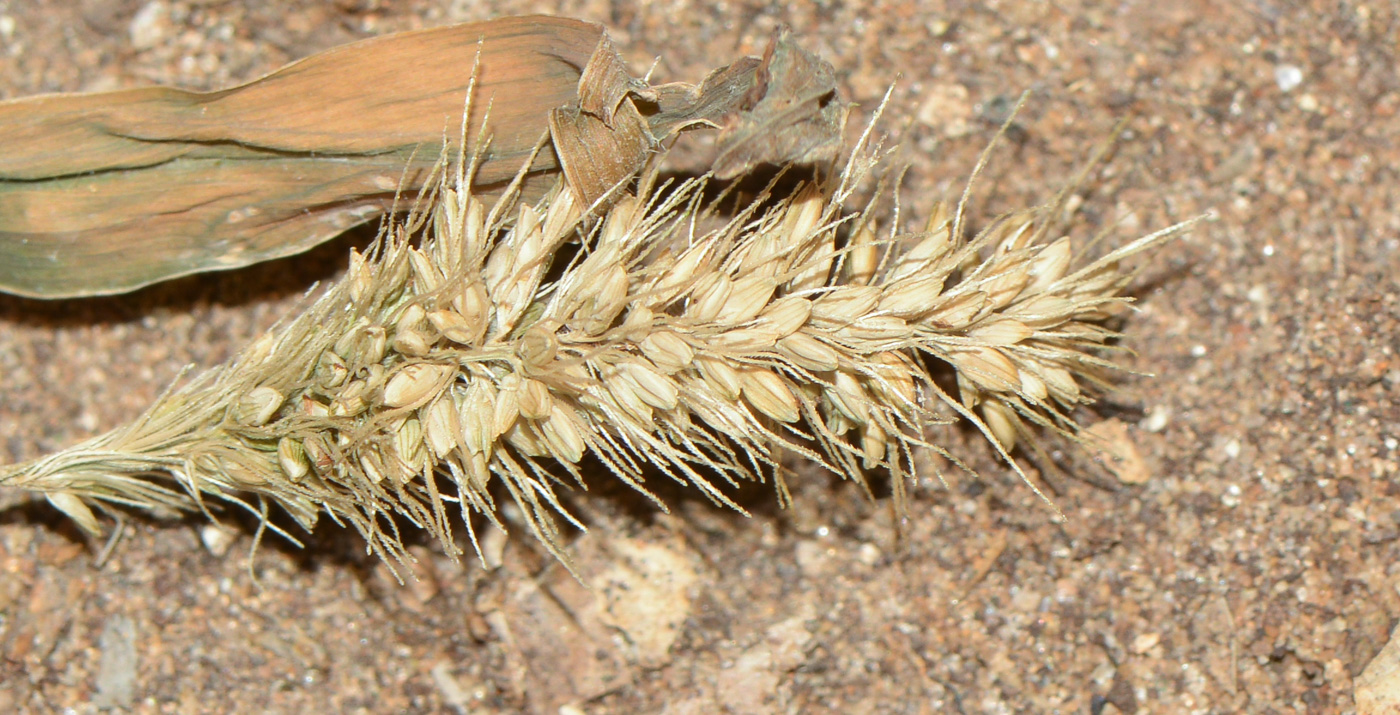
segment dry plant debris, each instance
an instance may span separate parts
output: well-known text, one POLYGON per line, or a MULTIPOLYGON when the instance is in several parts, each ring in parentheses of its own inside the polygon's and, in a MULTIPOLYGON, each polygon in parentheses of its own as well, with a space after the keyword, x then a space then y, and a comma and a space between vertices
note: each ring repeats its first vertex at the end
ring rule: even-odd
POLYGON ((473 178, 483 199, 504 190, 525 158, 536 155, 521 191, 532 201, 548 190, 561 170, 589 203, 640 169, 660 142, 686 129, 720 128, 720 174, 734 175, 758 163, 830 161, 839 148, 845 106, 836 95, 833 69, 779 32, 762 58, 747 57, 714 71, 700 84, 674 83, 654 87, 629 75, 601 25, 566 18, 529 15, 379 37, 328 50, 239 87, 206 94, 160 87, 87 94, 56 94, 0 102, 0 131, 8 140, 0 150, 0 291, 38 298, 79 297, 123 292, 191 273, 235 268, 304 251, 390 209, 397 191, 422 189, 441 150, 456 152, 448 140, 469 82, 480 99, 468 120, 474 133, 491 117, 494 137, 473 178), (547 132, 551 139, 541 153, 535 149, 547 132))
POLYGON ((388 224, 366 254, 352 253, 348 273, 304 311, 224 365, 166 393, 136 422, 67 450, 0 472, 0 483, 39 491, 91 533, 100 529, 90 504, 107 502, 155 510, 205 510, 208 499, 243 505, 266 519, 269 500, 311 530, 321 513, 355 527, 385 561, 409 562, 399 530, 403 522, 428 531, 454 556, 453 511, 472 535, 473 513, 498 523, 496 483, 520 506, 530 531, 567 564, 556 516, 571 520, 557 489, 604 472, 647 494, 647 481, 665 475, 737 509, 725 492, 740 481, 772 479, 784 501, 782 453, 798 454, 864 486, 870 470, 888 470, 898 499, 920 448, 948 454, 925 439, 925 426, 960 416, 972 421, 1004 458, 1032 424, 1073 437, 1079 431, 1069 412, 1091 399, 1115 366, 1102 352, 1115 333, 1102 322, 1128 301, 1121 293, 1132 277, 1119 263, 1176 233, 1178 226, 1142 237, 1085 264, 1059 224, 1064 200, 1004 217, 973 237, 965 237, 963 202, 935 209, 925 231, 901 233, 871 205, 852 206, 852 194, 877 160, 868 129, 841 169, 779 196, 765 192, 731 216, 707 195, 708 179, 659 184, 655 167, 611 199, 601 219, 562 180, 537 204, 521 196, 529 162, 505 191, 491 200, 472 188, 488 144, 478 135, 475 154, 444 163, 408 218, 388 224), (929 370, 950 365, 957 386, 944 389, 929 370))

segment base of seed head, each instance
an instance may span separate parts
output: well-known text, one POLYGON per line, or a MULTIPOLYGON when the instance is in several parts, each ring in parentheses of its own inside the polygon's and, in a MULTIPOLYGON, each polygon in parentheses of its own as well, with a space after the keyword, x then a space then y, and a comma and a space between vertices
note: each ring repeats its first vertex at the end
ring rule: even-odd
POLYGON ((891 473, 897 499, 921 449, 947 453, 926 439, 926 428, 956 414, 972 422, 1017 471, 1008 452, 1035 427, 1076 435, 1070 411, 1089 401, 1116 367, 1099 350, 1115 333, 1104 326, 1131 277, 1118 264, 1181 228, 1155 233, 1080 266, 1072 239, 1051 234, 1058 205, 1008 215, 971 239, 963 237, 963 204, 936 207, 923 232, 881 231, 872 211, 846 205, 871 166, 867 132, 848 164, 830 181, 806 184, 778 202, 757 203, 709 232, 696 233, 718 210, 704 200, 704 178, 658 189, 654 171, 596 221, 562 183, 538 205, 525 204, 513 190, 489 204, 472 194, 472 161, 444 164, 434 191, 406 220, 388 225, 367 254, 353 253, 347 274, 307 309, 226 364, 163 396, 136 422, 74 448, 0 473, 0 482, 40 491, 87 531, 99 529, 89 502, 206 512, 207 498, 242 505, 267 520, 263 500, 275 502, 309 530, 321 513, 354 526, 386 561, 406 560, 396 518, 429 531, 455 556, 454 522, 471 530, 475 513, 495 522, 500 492, 517 502, 530 531, 563 560, 555 515, 570 520, 556 488, 609 474, 648 495, 648 480, 671 478, 737 510, 726 491, 740 482, 781 476, 778 454, 787 450, 864 485, 873 469, 891 473), (928 372, 934 362, 952 366, 957 394, 942 390, 928 372))

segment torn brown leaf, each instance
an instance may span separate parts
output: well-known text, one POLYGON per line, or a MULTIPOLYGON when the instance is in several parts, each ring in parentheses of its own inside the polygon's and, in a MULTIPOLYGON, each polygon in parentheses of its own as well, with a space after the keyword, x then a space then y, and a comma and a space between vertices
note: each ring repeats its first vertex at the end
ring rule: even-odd
POLYGON ((763 59, 755 70, 751 89, 723 124, 713 171, 720 178, 734 177, 762 164, 818 164, 834 160, 839 152, 848 105, 839 96, 833 67, 810 52, 796 45, 786 28, 780 28, 766 49, 763 59))
MULTIPOLYGON (((580 74, 604 34, 598 25, 564 18, 521 17, 385 36, 328 50, 237 88, 206 94, 159 87, 106 93, 39 96, 0 103, 0 133, 7 138, 0 152, 0 290, 33 297, 56 298, 119 293, 185 274, 237 267, 300 252, 388 209, 398 189, 415 192, 442 150, 444 138, 458 136, 469 81, 480 51, 479 76, 468 136, 480 129, 490 103, 492 144, 476 180, 481 186, 502 183, 514 176, 546 131, 550 110, 574 103, 580 74)), ((557 169, 553 155, 539 158, 535 170, 547 174, 557 169)))

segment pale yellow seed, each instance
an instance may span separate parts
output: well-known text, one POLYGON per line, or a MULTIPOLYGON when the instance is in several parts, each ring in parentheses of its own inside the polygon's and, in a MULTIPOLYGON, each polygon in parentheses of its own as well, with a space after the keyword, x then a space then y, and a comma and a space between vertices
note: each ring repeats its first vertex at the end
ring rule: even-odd
POLYGON ((861 448, 863 455, 863 466, 867 469, 877 468, 885 458, 888 446, 888 437, 884 429, 875 421, 870 421, 861 427, 861 448))
POLYGON ((637 387, 639 397, 650 406, 665 410, 674 409, 678 403, 679 392, 675 383, 652 368, 639 361, 628 361, 618 366, 622 375, 637 387))
POLYGON ((796 398, 784 379, 772 371, 765 368, 754 366, 745 366, 740 372, 743 396, 749 404, 762 413, 778 421, 788 423, 796 422, 800 417, 800 407, 796 398))
POLYGON ((502 388, 497 395, 493 406, 492 431, 493 437, 499 437, 513 428, 518 422, 519 411, 518 388, 507 388, 503 381, 502 388))
POLYGON ((374 459, 368 455, 361 455, 358 460, 360 464, 362 471, 365 475, 372 483, 377 484, 383 482, 385 476, 374 459))
POLYGON ((629 277, 622 265, 616 263, 603 271, 595 280, 597 288, 579 310, 577 317, 581 318, 581 326, 586 334, 595 335, 603 333, 611 326, 628 302, 629 288, 629 277))
POLYGON ((838 367, 839 355, 834 349, 805 333, 798 332, 783 338, 777 342, 776 347, 779 354, 799 367, 809 370, 821 372, 834 370, 838 367))
POLYGON ((472 345, 477 338, 478 330, 464 316, 454 310, 436 310, 427 314, 428 320, 437 332, 447 339, 460 345, 472 345))
POLYGON ((993 277, 980 285, 980 289, 987 294, 988 301, 994 311, 1008 305, 1021 293, 1030 280, 1029 271, 1029 263, 1022 261, 996 272, 993 277))
POLYGON ((383 326, 371 326, 364 329, 363 340, 359 346, 360 353, 354 356, 353 360, 347 355, 347 361, 358 362, 362 364, 375 364, 381 362, 387 354, 387 332, 383 326))
POLYGON ((505 442, 523 454, 533 457, 542 457, 547 455, 545 444, 538 438, 530 427, 533 423, 525 421, 517 421, 504 435, 505 442))
POLYGON ((1031 282, 1026 286, 1025 293, 1033 295, 1046 290, 1065 275, 1072 260, 1072 240, 1067 236, 1059 239, 1042 248, 1032 261, 1029 272, 1032 277, 1031 282))
POLYGON ((602 384, 617 406, 641 424, 649 424, 653 418, 652 409, 642 397, 640 393, 640 389, 635 382, 624 376, 615 365, 605 370, 605 377, 602 384))
POLYGON ((841 326, 836 331, 839 335, 853 339, 867 341, 885 341, 900 340, 910 337, 914 331, 905 320, 893 315, 868 315, 841 326))
POLYGON ((1006 312, 1007 315, 1013 316, 1026 323, 1041 328, 1051 327, 1063 322, 1074 316, 1077 307, 1073 301, 1053 294, 1041 294, 1011 306, 1006 312))
POLYGON ((477 255, 484 248, 486 209, 485 203, 467 193, 466 210, 463 217, 464 249, 472 255, 477 255))
POLYGON ((347 280, 349 284, 351 301, 356 304, 360 304, 368 298, 369 291, 373 285, 373 277, 363 255, 356 250, 352 249, 347 272, 347 280))
POLYGON ((655 320, 655 313, 645 305, 635 305, 628 313, 619 328, 623 336, 630 341, 639 342, 651 333, 655 320))
POLYGON ((462 433, 462 443, 469 451, 490 454, 492 443, 500 433, 496 428, 496 390, 488 380, 479 377, 472 380, 471 384, 462 396, 458 408, 462 433))
POLYGON ((1001 223, 993 229, 993 235, 988 241, 997 247, 994 252, 1002 254, 1025 248, 1029 241, 1034 235, 1034 223, 1030 220, 1018 221, 1012 218, 1001 223))
POLYGON ((735 325, 752 320, 767 307, 776 286, 772 278, 760 275, 751 275, 734 281, 733 288, 718 315, 718 320, 731 325, 735 325))
POLYGON ((773 302, 755 319, 755 327, 770 330, 778 338, 794 334, 809 320, 812 312, 812 302, 802 297, 786 297, 773 302))
POLYGON ((885 351, 871 355, 874 371, 880 379, 874 383, 877 391, 881 393, 888 404, 908 407, 917 403, 917 394, 913 369, 902 352, 885 351))
POLYGON ((91 510, 81 498, 69 492, 46 492, 45 496, 49 503, 75 522, 88 534, 101 535, 101 528, 97 519, 91 510))
POLYGON ((242 424, 257 427, 266 425, 281 407, 285 398, 278 390, 269 386, 261 386, 254 389, 240 399, 234 410, 234 419, 242 424))
POLYGON ((715 350, 739 355, 752 353, 772 348, 778 336, 774 331, 761 328, 743 328, 727 331, 712 337, 708 345, 715 350))
POLYGON ((336 399, 343 401, 354 399, 362 399, 370 393, 371 389, 366 379, 354 379, 347 382, 340 388, 339 392, 335 395, 336 399))
POLYGON ((815 183, 806 183, 796 196, 786 204, 781 235, 791 236, 799 240, 804 239, 819 227, 825 208, 825 194, 815 183))
POLYGON ((947 202, 939 201, 934 204, 930 211, 930 215, 924 231, 931 233, 941 230, 947 232, 951 231, 951 225, 954 217, 950 207, 947 202))
POLYGON ((332 401, 329 407, 329 413, 334 416, 341 417, 349 417, 358 415, 366 411, 369 407, 368 403, 362 395, 354 395, 349 397, 339 397, 332 401))
POLYGON ((674 372, 690 365, 694 357, 694 352, 688 343, 675 332, 663 329, 652 332, 640 341, 639 347, 643 354, 664 372, 674 372))
POLYGON ((731 401, 739 398, 742 388, 740 377, 736 369, 722 358, 710 355, 698 354, 694 361, 706 383, 722 397, 731 401))
POLYGON ((854 428, 857 425, 833 406, 830 405, 828 400, 826 423, 827 429, 837 436, 842 435, 854 428))
POLYGON ((995 348, 973 347, 957 350, 950 355, 951 360, 961 373, 978 385, 986 389, 997 392, 1013 391, 1020 383, 1017 369, 1011 360, 995 348))
POLYGON ((302 414, 312 418, 322 418, 330 415, 329 406, 308 395, 302 395, 300 410, 302 414))
POLYGON ((882 290, 879 286, 841 286, 822 295, 812 301, 812 318, 830 323, 845 324, 869 313, 878 305, 882 290))
POLYGON ((432 337, 424 330, 409 330, 397 333, 393 342, 393 349, 403 355, 411 357, 426 357, 431 351, 433 342, 432 337))
POLYGON ((1118 272, 1116 264, 1108 264, 1099 268, 1102 272, 1091 275, 1076 283, 1070 292, 1070 296, 1074 298, 1086 297, 1091 298, 1103 297, 1116 294, 1124 280, 1118 272))
POLYGON ((1031 336, 1035 332, 1030 327, 1014 319, 1005 318, 985 323, 967 333, 967 337, 981 345, 996 347, 1014 345, 1031 336))
POLYGON ((376 363, 367 366, 361 370, 362 378, 360 381, 364 384, 366 394, 382 387, 387 380, 388 372, 382 364, 376 363))
POLYGON ((985 308, 988 302, 986 295, 979 291, 971 291, 947 298, 938 305, 928 314, 927 319, 935 324, 948 328, 960 328, 966 325, 985 308))
POLYGON ((541 369, 551 364, 557 354, 559 344, 555 330, 556 326, 552 321, 546 321, 531 327, 521 336, 516 346, 516 355, 526 367, 535 370, 541 369))
POLYGON ((455 267, 462 257, 464 249, 460 207, 463 197, 454 189, 444 187, 434 210, 433 222, 435 239, 432 245, 434 263, 455 267))
POLYGON ((429 363, 412 363, 399 368, 388 380, 384 388, 383 396, 385 405, 392 408, 415 406, 424 402, 432 394, 443 387, 455 370, 454 366, 429 363))
POLYGON ((709 251, 709 244, 699 242, 685 250, 655 282, 649 293, 655 296, 656 305, 668 303, 675 299, 679 293, 686 289, 701 271, 701 267, 706 261, 709 251))
POLYGON ((393 348, 401 354, 413 357, 421 357, 427 355, 430 351, 433 340, 427 329, 426 313, 421 306, 414 304, 407 307, 400 315, 395 325, 395 335, 392 344, 393 348))
POLYGON ((904 317, 908 317, 926 313, 935 303, 943 288, 945 277, 941 275, 919 275, 905 278, 885 286, 878 305, 878 311, 904 317))
POLYGON ((834 234, 830 231, 818 233, 825 210, 825 194, 814 184, 808 184, 789 205, 785 213, 782 234, 794 240, 808 244, 799 254, 805 265, 798 265, 799 273, 789 281, 789 288, 795 292, 812 289, 825 284, 833 258, 834 234))
POLYGON ((557 457, 571 463, 579 462, 587 446, 575 412, 571 408, 556 402, 549 416, 541 425, 541 432, 549 446, 557 457))
POLYGON ((919 273, 946 259, 954 246, 949 228, 945 228, 932 230, 920 235, 911 247, 899 256, 889 274, 889 280, 896 280, 919 273))
POLYGON ((332 389, 343 384, 348 377, 349 371, 344 359, 331 350, 325 350, 317 361, 314 376, 317 385, 323 389, 332 389))
POLYGON ((537 380, 529 378, 522 378, 519 383, 518 394, 519 413, 522 418, 533 420, 544 419, 552 412, 554 401, 548 388, 545 384, 537 380))
POLYGON ((599 247, 620 245, 625 243, 633 227, 632 221, 639 206, 638 200, 635 196, 628 194, 619 199, 608 211, 604 225, 599 235, 599 247))
POLYGON ((326 443, 325 438, 319 435, 310 435, 303 440, 303 448, 310 464, 319 472, 324 474, 330 471, 334 465, 334 457, 329 447, 326 443))
POLYGON ((473 485, 477 491, 484 492, 489 483, 490 473, 487 458, 484 454, 478 452, 471 455, 470 459, 465 461, 469 477, 473 485))
POLYGON ((1012 409, 998 401, 988 401, 979 406, 984 421, 997 440, 1006 451, 1013 450, 1017 442, 1019 418, 1012 409))
MULTIPOLYGON (((422 472, 427 465, 427 457, 424 453, 424 441, 432 439, 430 430, 417 418, 407 418, 394 433, 394 445, 400 468, 396 477, 402 483, 422 472)), ((435 457, 440 457, 447 452, 434 452, 435 457)), ((439 403, 447 401, 441 399, 439 403)))
POLYGON ((440 459, 455 449, 462 434, 461 420, 456 404, 450 396, 442 396, 423 410, 420 419, 422 431, 432 455, 440 459))
POLYGON ((432 259, 417 248, 410 248, 408 253, 417 291, 424 294, 433 292, 441 286, 444 280, 442 273, 434 263, 432 259))
POLYGON ((420 329, 426 319, 426 310, 420 305, 415 303, 407 306, 400 312, 395 322, 395 331, 398 332, 408 330, 420 329))
POLYGON ((546 214, 543 218, 542 233, 551 240, 556 240, 560 237, 567 235, 573 226, 581 216, 581 208, 573 191, 561 186, 561 190, 551 196, 546 214))
POLYGON ((294 483, 300 483, 306 476, 310 470, 310 466, 305 449, 300 442, 289 437, 282 437, 278 442, 277 452, 279 465, 288 479, 294 483))
POLYGON ((873 279, 879 264, 880 247, 877 241, 877 226, 872 220, 861 225, 852 238, 846 261, 846 267, 851 285, 866 285, 873 279))
POLYGON ((278 336, 270 332, 258 337, 242 354, 242 361, 245 365, 252 366, 260 365, 267 361, 273 354, 278 341, 278 336))
POLYGON ((710 322, 716 319, 728 300, 733 290, 733 282, 726 275, 719 273, 711 273, 699 279, 690 304, 686 310, 686 316, 698 322, 710 322))
POLYGON ((470 339, 462 344, 475 344, 480 341, 489 322, 492 306, 484 284, 480 281, 473 281, 464 287, 461 293, 453 299, 453 306, 471 330, 470 339))
POLYGON ((1042 379, 1027 369, 1018 369, 1021 391, 1025 397, 1034 403, 1043 403, 1049 395, 1048 387, 1042 379))
POLYGON ((825 390, 825 395, 832 406, 853 423, 858 424, 863 424, 869 421, 869 397, 858 379, 852 375, 843 371, 838 371, 835 375, 832 387, 825 390))
POLYGON ((1079 401, 1081 394, 1080 389, 1072 373, 1068 370, 1057 366, 1047 365, 1040 365, 1040 376, 1046 384, 1052 394, 1056 399, 1065 404, 1074 404, 1079 401))

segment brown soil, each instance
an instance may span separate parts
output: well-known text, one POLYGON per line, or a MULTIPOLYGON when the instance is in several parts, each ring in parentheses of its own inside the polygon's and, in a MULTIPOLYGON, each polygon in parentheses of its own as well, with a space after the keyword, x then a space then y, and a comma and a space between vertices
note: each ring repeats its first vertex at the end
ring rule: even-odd
MULTIPOLYGON (((0 534, 0 711, 267 712, 911 712, 1342 712, 1352 708, 1352 679, 1385 642, 1400 605, 1394 573, 1400 561, 1400 212, 1400 82, 1395 71, 1400 18, 1393 3, 1092 2, 855 0, 776 8, 757 2, 507 2, 0 0, 0 97, 166 83, 208 89, 251 78, 296 58, 358 37, 513 12, 556 12, 604 22, 635 69, 693 82, 707 69, 759 51, 776 24, 785 23, 838 68, 858 126, 897 78, 886 124, 912 167, 901 196, 911 223, 937 198, 959 191, 978 154, 1023 89, 1033 95, 976 196, 978 217, 1035 203, 1057 190, 1121 118, 1130 118, 1124 141, 1083 193, 1084 235, 1116 224, 1120 239, 1210 211, 1214 218, 1155 254, 1138 291, 1141 310, 1125 322, 1137 372, 1097 411, 1143 462, 1121 482, 1089 458, 1064 457, 1071 478, 1045 481, 1068 522, 1062 524, 965 430, 938 434, 982 474, 920 481, 906 521, 847 485, 817 473, 794 481, 796 509, 781 512, 765 486, 743 492, 748 519, 676 490, 664 493, 672 512, 661 516, 603 481, 571 502, 593 527, 571 546, 592 589, 584 590, 522 537, 501 541, 503 566, 452 565, 426 540, 418 547, 420 580, 400 587, 349 532, 325 524, 301 551, 268 539, 247 572, 253 521, 233 519, 227 535, 201 523, 130 518, 108 558, 46 505, 7 494, 0 534)), ((52 303, 0 298, 0 462, 29 459, 132 419, 187 364, 214 365, 284 315, 315 281, 333 277, 361 232, 302 258, 168 284, 122 298, 52 303)))

